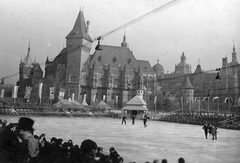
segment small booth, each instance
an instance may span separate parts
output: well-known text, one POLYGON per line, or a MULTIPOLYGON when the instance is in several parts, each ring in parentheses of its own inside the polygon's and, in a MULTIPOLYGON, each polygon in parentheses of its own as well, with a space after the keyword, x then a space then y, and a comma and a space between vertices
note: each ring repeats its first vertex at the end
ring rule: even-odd
POLYGON ((137 90, 136 92, 136 96, 131 99, 131 100, 127 102, 125 107, 122 108, 122 113, 125 114, 130 115, 128 116, 135 115, 137 119, 141 119, 143 114, 144 114, 148 111, 147 107, 147 103, 143 100, 143 91, 141 90, 137 90))

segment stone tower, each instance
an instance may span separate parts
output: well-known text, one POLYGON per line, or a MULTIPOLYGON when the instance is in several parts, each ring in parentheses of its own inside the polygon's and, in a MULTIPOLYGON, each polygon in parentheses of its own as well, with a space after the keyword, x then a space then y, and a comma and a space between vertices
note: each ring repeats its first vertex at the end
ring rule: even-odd
POLYGON ((31 76, 31 71, 33 66, 32 65, 32 59, 30 55, 30 42, 29 42, 27 55, 23 61, 21 59, 19 66, 19 82, 18 84, 22 90, 26 85, 30 86, 31 84, 31 80, 30 82, 31 76))
POLYGON ((83 11, 80 10, 77 18, 73 28, 70 33, 66 36, 67 55, 66 76, 65 88, 69 89, 70 88, 74 90, 75 90, 76 99, 81 102, 81 96, 80 98, 81 90, 81 85, 82 77, 81 73, 83 66, 83 65, 87 60, 89 56, 93 41, 89 35, 89 26, 90 22, 88 20, 85 24, 84 14, 83 16, 83 11))

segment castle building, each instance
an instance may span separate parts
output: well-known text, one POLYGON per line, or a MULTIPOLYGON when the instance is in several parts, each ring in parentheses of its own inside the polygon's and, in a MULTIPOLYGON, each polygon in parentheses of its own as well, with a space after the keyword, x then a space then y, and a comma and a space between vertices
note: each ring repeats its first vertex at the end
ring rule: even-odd
MULTIPOLYGON (((39 64, 32 60, 30 53, 30 44, 29 44, 27 56, 20 61, 19 70, 19 80, 17 84, 20 88, 20 93, 23 97, 27 86, 33 87, 33 91, 30 101, 35 103, 38 97, 37 92, 39 82, 43 82, 43 95, 42 102, 48 103, 56 102, 59 98, 61 92, 64 99, 72 99, 88 105, 93 105, 96 99, 102 100, 112 107, 120 109, 131 99, 135 96, 136 90, 143 90, 143 100, 146 101, 148 109, 154 109, 155 105, 155 97, 161 94, 177 96, 177 97, 188 96, 183 98, 205 97, 208 93, 211 97, 218 96, 221 98, 226 98, 226 96, 232 96, 233 102, 236 106, 239 98, 239 81, 240 67, 237 58, 235 46, 233 44, 232 60, 229 64, 226 57, 222 59, 222 66, 219 75, 222 77, 220 82, 215 80, 216 75, 216 71, 207 72, 202 70, 199 63, 192 74, 191 65, 187 64, 184 51, 180 57, 180 63, 176 65, 174 73, 164 73, 164 67, 158 61, 152 68, 148 61, 136 59, 133 52, 129 48, 125 33, 124 34, 122 43, 118 46, 106 45, 98 44, 99 48, 90 54, 94 40, 90 37, 89 30, 90 22, 85 20, 83 12, 79 10, 79 13, 72 29, 66 37, 66 45, 52 61, 47 56, 45 64, 45 74, 43 77, 43 72, 39 64), (54 98, 50 99, 50 89, 54 87, 54 98), (186 85, 190 88, 185 89, 186 85)), ((157 100, 161 100, 159 97, 157 100)))
POLYGON ((45 70, 44 83, 45 87, 55 87, 58 92, 60 88, 65 90, 65 98, 67 99, 73 97, 73 93, 76 101, 82 102, 85 95, 86 99, 86 103, 89 105, 93 104, 96 98, 104 101, 113 107, 119 108, 130 99, 135 96, 135 91, 138 89, 145 89, 145 100, 153 102, 153 98, 150 98, 151 94, 154 94, 155 79, 156 77, 148 61, 138 60, 135 57, 133 53, 128 47, 125 34, 124 33, 123 40, 120 46, 100 45, 102 50, 97 50, 91 55, 90 53, 93 41, 89 34, 89 29, 90 21, 85 22, 83 12, 80 10, 72 30, 66 37, 66 47, 57 55, 53 61, 50 61, 47 57, 45 64, 45 70))

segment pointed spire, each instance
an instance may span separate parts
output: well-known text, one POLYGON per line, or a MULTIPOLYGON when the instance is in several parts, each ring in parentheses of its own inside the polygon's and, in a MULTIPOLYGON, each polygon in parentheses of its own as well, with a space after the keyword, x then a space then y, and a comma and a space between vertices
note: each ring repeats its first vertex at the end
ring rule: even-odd
POLYGON ((91 37, 87 34, 87 28, 85 22, 85 20, 84 16, 83 11, 80 10, 77 18, 73 28, 70 33, 66 36, 66 39, 73 38, 82 38, 87 40, 91 42, 92 42, 92 41, 91 37))
POLYGON ((126 42, 126 38, 125 34, 126 30, 124 30, 123 42, 121 43, 121 47, 128 47, 128 43, 126 42))
POLYGON ((27 55, 23 62, 27 65, 30 66, 32 63, 32 59, 30 55, 30 40, 29 42, 27 55))
POLYGON ((47 55, 47 58, 45 64, 48 64, 49 63, 49 59, 47 55))
POLYGON ((187 75, 186 77, 182 84, 181 88, 186 89, 193 89, 194 88, 191 83, 187 75))
POLYGON ((237 61, 237 54, 235 48, 235 41, 233 39, 233 47, 232 58, 232 62, 237 61))

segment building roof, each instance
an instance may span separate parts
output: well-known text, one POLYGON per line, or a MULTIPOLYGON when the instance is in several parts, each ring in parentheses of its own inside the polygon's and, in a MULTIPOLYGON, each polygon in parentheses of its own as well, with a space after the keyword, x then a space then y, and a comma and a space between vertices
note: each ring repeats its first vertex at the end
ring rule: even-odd
POLYGON ((196 70, 194 71, 195 75, 197 73, 202 73, 203 72, 200 65, 198 63, 196 70))
POLYGON ((66 59, 68 51, 67 52, 67 47, 63 48, 59 54, 55 57, 54 61, 58 61, 58 63, 65 64, 67 63, 67 59, 66 59))
POLYGON ((191 83, 188 77, 188 75, 183 82, 181 88, 186 89, 193 89, 194 88, 191 83))
POLYGON ((192 73, 191 70, 191 66, 190 65, 186 63, 186 58, 184 54, 184 53, 183 51, 181 58, 181 60, 179 64, 175 66, 175 70, 174 73, 187 74, 192 73))
POLYGON ((145 74, 150 74, 148 73, 154 74, 154 72, 149 62, 150 61, 141 60, 137 60, 142 70, 142 73, 145 74))
POLYGON ((124 107, 123 106, 122 110, 136 110, 147 111, 148 110, 146 106, 136 106, 128 105, 124 107))
MULTIPOLYGON (((90 36, 88 35, 87 28, 86 26, 83 12, 80 10, 77 18, 73 28, 70 33, 66 36, 67 40, 69 38, 83 38, 91 42, 92 42, 92 40, 90 36)), ((89 22, 87 22, 87 25, 89 25, 89 22)))
POLYGON ((137 105, 135 106, 147 105, 147 103, 142 99, 143 98, 138 95, 137 95, 135 96, 125 104, 128 105, 137 105))
POLYGON ((129 69, 138 69, 139 65, 139 63, 136 59, 132 53, 129 48, 123 47, 112 46, 106 45, 101 45, 102 49, 101 51, 95 51, 91 59, 92 59, 90 62, 90 66, 93 66, 94 62, 98 65, 101 65, 101 67, 107 67, 107 69, 110 63, 112 74, 113 72, 114 71, 118 71, 118 70, 120 67, 123 71, 124 66, 127 65, 129 69))
POLYGON ((152 69, 153 69, 153 70, 156 74, 156 76, 162 76, 163 72, 164 74, 164 69, 162 65, 160 63, 159 65, 159 60, 157 60, 157 64, 154 65, 152 69))

